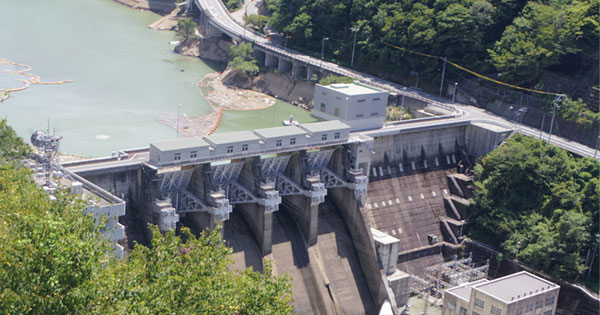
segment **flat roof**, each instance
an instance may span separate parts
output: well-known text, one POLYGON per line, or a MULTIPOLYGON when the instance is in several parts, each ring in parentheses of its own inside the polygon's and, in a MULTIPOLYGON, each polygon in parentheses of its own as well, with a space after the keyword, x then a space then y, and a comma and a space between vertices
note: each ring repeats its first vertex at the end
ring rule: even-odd
POLYGON ((343 123, 338 120, 330 120, 332 121, 327 121, 311 123, 303 124, 302 123, 301 128, 307 131, 312 134, 313 133, 328 131, 341 130, 348 129, 351 127, 343 123))
POLYGON ((165 151, 170 151, 184 149, 190 149, 194 147, 205 147, 209 145, 199 137, 189 137, 187 138, 181 138, 177 139, 165 140, 152 142, 150 143, 159 149, 164 152, 165 151))
POLYGON ((399 242, 400 241, 396 238, 383 232, 373 228, 371 228, 371 232, 375 240, 381 243, 385 244, 389 244, 397 242, 399 242))
POLYGON ((229 132, 225 133, 215 134, 205 137, 206 141, 210 142, 216 145, 231 143, 257 141, 261 139, 253 133, 249 131, 239 131, 237 132, 229 132))
POLYGON ((447 293, 450 293, 467 301, 470 301, 470 297, 472 288, 479 284, 486 283, 489 281, 486 279, 481 279, 465 284, 446 290, 447 293))
POLYGON ((296 126, 281 126, 279 127, 267 128, 254 130, 254 133, 266 139, 279 137, 294 136, 306 135, 308 132, 296 126))
POLYGON ((342 83, 332 84, 324 86, 329 89, 337 91, 343 93, 347 95, 356 95, 369 94, 385 92, 386 91, 361 83, 356 82, 354 83, 342 83))
POLYGON ((529 273, 524 271, 516 273, 481 284, 476 286, 477 289, 489 295, 507 302, 518 299, 555 288, 558 288, 558 285, 529 273))

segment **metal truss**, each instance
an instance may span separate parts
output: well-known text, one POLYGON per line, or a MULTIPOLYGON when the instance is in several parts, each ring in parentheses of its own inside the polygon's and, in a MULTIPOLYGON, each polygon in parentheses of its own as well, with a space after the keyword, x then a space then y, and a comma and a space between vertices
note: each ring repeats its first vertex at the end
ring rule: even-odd
POLYGON ((161 195, 161 199, 170 198, 171 202, 177 213, 201 212, 199 211, 207 212, 209 211, 207 206, 198 198, 190 192, 186 190, 182 190, 178 191, 174 191, 165 193, 161 195))
POLYGON ((289 178, 282 174, 274 176, 268 177, 266 180, 267 183, 272 184, 279 193, 280 196, 298 195, 303 194, 303 189, 297 184, 289 178))
POLYGON ((328 150, 321 150, 317 151, 307 152, 308 158, 308 169, 311 170, 317 169, 325 167, 328 164, 331 157, 334 151, 334 149, 330 149, 328 150))
POLYGON ((213 178, 213 183, 218 184, 222 184, 235 181, 238 179, 243 166, 244 162, 237 162, 228 164, 212 166, 213 178))
POLYGON ((223 191, 224 195, 228 199, 230 204, 235 204, 256 202, 257 198, 248 190, 236 182, 230 182, 222 184, 216 184, 216 191, 223 191))
POLYGON ((332 171, 327 168, 319 168, 321 169, 313 170, 311 171, 311 175, 318 176, 325 186, 325 188, 331 188, 346 187, 347 185, 345 181, 343 180, 337 175, 332 171))
POLYGON ((287 166, 290 156, 288 155, 284 155, 262 160, 263 163, 262 168, 263 177, 268 177, 273 176, 277 174, 282 174, 287 166))
POLYGON ((159 189, 160 192, 171 192, 186 189, 190 181, 194 169, 186 169, 184 170, 177 171, 171 172, 159 173, 159 182, 160 180, 159 189))

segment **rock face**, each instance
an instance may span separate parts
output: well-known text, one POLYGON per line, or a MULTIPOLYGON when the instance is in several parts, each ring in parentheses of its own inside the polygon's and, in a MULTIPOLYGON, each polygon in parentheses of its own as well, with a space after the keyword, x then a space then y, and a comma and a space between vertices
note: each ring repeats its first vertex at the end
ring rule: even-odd
POLYGON ((208 38, 210 39, 191 39, 184 42, 175 48, 175 52, 184 55, 198 57, 202 59, 207 60, 226 63, 229 59, 229 46, 231 46, 232 42, 219 39, 208 38))

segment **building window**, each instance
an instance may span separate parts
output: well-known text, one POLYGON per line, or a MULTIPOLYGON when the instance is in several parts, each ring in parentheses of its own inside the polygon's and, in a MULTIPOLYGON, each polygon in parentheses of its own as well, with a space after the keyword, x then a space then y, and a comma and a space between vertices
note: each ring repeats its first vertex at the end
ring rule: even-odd
POLYGON ((326 108, 326 105, 323 103, 321 103, 320 108, 320 110, 324 112, 326 108))
POLYGON ((555 298, 553 295, 552 297, 550 297, 546 298, 545 305, 550 305, 554 304, 555 298))
POLYGON ((372 113, 371 112, 371 116, 376 116, 379 114, 376 112, 372 113))
POLYGON ((181 160, 181 155, 180 153, 176 153, 174 156, 174 160, 181 160))
POLYGON ((546 311, 542 314, 545 315, 552 315, 552 310, 548 311, 546 311))
POLYGON ((491 306, 491 309, 490 314, 493 315, 501 315, 502 313, 500 309, 494 306, 491 306))
POLYGON ((337 132, 334 134, 334 138, 336 139, 340 139, 340 134, 341 133, 337 132))
POLYGON ((242 144, 242 151, 248 151, 248 144, 244 144, 243 146, 242 144))
POLYGON ((327 139, 327 134, 322 134, 322 141, 328 140, 327 139))
POLYGON ((473 310, 472 315, 479 315, 481 314, 476 312, 474 311, 473 310))
POLYGON ((233 152, 233 148, 235 147, 231 146, 228 146, 227 149, 227 153, 232 153, 233 152))
POLYGON ((460 307, 459 312, 460 315, 467 315, 467 309, 463 308, 465 307, 460 307))
POLYGON ((339 117, 339 111, 340 113, 339 108, 335 107, 337 108, 334 108, 334 115, 335 117, 339 117))
POLYGON ((378 97, 376 98, 371 99, 374 101, 378 101, 381 99, 378 97))
POLYGON ((282 145, 282 140, 276 140, 276 147, 281 147, 282 145))
POLYGON ((190 158, 196 158, 197 156, 197 152, 195 151, 191 151, 190 156, 190 158))
POLYGON ((364 114, 358 114, 357 113, 356 118, 364 117, 364 114))
POLYGON ((540 301, 536 301, 535 304, 535 309, 542 308, 543 306, 543 300, 538 300, 540 301))
POLYGON ((356 102, 361 103, 367 101, 364 99, 360 99, 356 102))
POLYGON ((295 145, 296 143, 296 138, 291 138, 290 141, 290 145, 295 145))
POLYGON ((456 309, 456 305, 455 301, 449 301, 448 304, 448 310, 452 312, 456 309))
POLYGON ((533 304, 531 303, 532 304, 528 304, 526 307, 525 313, 530 312, 533 310, 533 304))
POLYGON ((484 301, 481 300, 477 298, 475 298, 474 303, 474 305, 478 307, 483 309, 484 307, 484 301))
POLYGON ((523 307, 518 307, 516 310, 516 315, 522 315, 523 313, 523 307))

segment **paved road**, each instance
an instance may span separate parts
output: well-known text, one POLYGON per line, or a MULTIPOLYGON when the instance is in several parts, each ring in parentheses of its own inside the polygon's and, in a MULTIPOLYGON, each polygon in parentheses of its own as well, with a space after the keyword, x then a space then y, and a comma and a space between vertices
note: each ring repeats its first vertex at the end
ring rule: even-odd
MULTIPOLYGON (((512 122, 473 106, 458 104, 451 104, 446 100, 409 88, 377 78, 371 75, 366 74, 315 58, 307 56, 294 50, 282 47, 280 44, 272 43, 262 35, 246 30, 231 17, 221 0, 194 0, 220 29, 231 35, 244 39, 264 48, 316 67, 323 68, 337 74, 354 78, 361 81, 402 95, 421 100, 434 105, 454 111, 456 119, 481 119, 511 126, 512 122)), ((551 143, 580 155, 593 157, 595 153, 594 149, 578 143, 559 137, 553 136, 551 143)), ((517 131, 528 136, 539 136, 539 130, 523 125, 517 124, 517 131)), ((547 139, 548 135, 543 133, 542 138, 547 139)))

